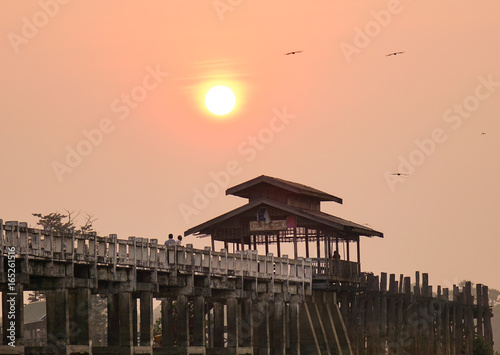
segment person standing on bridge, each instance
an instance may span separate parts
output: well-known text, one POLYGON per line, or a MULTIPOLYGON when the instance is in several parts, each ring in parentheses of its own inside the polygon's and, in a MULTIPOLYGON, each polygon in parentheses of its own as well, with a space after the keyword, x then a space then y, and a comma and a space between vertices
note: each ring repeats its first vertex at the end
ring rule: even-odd
POLYGON ((176 241, 173 238, 173 234, 170 233, 168 236, 169 239, 165 242, 165 246, 172 246, 176 245, 176 241))
POLYGON ((176 243, 177 246, 181 246, 182 242, 182 236, 180 235, 178 235, 177 239, 178 239, 176 243))

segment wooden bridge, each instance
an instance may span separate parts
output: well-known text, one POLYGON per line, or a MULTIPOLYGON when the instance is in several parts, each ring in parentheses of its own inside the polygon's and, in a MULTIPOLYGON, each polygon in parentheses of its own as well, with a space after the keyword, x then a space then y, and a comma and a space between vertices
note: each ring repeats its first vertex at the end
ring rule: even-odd
POLYGON ((26 223, 0 221, 0 266, 2 301, 2 342, 0 354, 333 354, 472 354, 472 341, 477 333, 492 344, 491 309, 488 304, 488 288, 478 284, 474 298, 470 282, 461 291, 455 285, 452 290, 437 288, 434 294, 426 274, 417 273, 414 286, 409 277, 379 276, 359 272, 359 263, 321 258, 290 258, 286 256, 258 255, 256 249, 228 253, 226 249, 217 252, 208 247, 202 250, 193 249, 191 245, 166 247, 154 239, 130 237, 125 241, 112 234, 108 237, 75 234, 57 235, 51 230, 28 228, 26 223), (25 336, 23 322, 23 291, 42 291, 46 294, 47 317, 47 340, 44 346, 30 347, 24 345, 25 336), (108 308, 107 347, 98 347, 90 344, 89 303, 91 293, 107 296, 108 308), (154 345, 152 308, 154 297, 162 302, 162 342, 159 347, 154 345))

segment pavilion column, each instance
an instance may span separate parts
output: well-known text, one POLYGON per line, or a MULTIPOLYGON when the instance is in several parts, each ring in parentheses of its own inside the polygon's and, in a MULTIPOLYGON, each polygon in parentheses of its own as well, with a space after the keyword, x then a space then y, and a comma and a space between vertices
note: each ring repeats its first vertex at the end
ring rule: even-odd
POLYGON ((295 226, 293 233, 294 251, 294 259, 297 259, 298 255, 297 237, 297 229, 295 226))
MULTIPOLYGON (((152 346, 153 330, 153 311, 152 292, 148 291, 142 291, 140 294, 140 346, 152 346)), ((136 338, 134 335, 134 339, 136 338)))
POLYGON ((276 235, 277 247, 277 257, 281 257, 281 251, 280 242, 280 238, 279 231, 276 235))
POLYGON ((47 336, 47 346, 52 349, 54 349, 54 354, 66 354, 67 350, 69 333, 69 316, 68 293, 68 289, 63 289, 61 290, 55 290, 45 291, 46 301, 47 336))
POLYGON ((11 320, 9 317, 9 313, 11 310, 11 305, 14 310, 15 322, 14 328, 15 334, 15 345, 20 346, 24 345, 24 322, 23 293, 23 285, 20 283, 16 283, 13 290, 8 288, 7 284, 1 289, 2 293, 2 329, 3 333, 2 337, 3 341, 3 345, 12 344, 12 340, 7 337, 11 334, 9 329, 12 329, 11 320), (10 295, 7 293, 13 293, 10 295))
POLYGON ((305 231, 305 242, 306 254, 306 258, 309 258, 309 242, 308 229, 306 226, 305 231))
POLYGON ((360 259, 360 237, 358 234, 357 239, 357 258, 358 270, 358 274, 361 274, 360 259))
POLYGON ((347 257, 346 260, 349 261, 350 261, 350 253, 349 244, 350 244, 348 239, 345 240, 346 246, 347 257))
POLYGON ((268 255, 269 253, 269 237, 267 233, 265 236, 265 254, 268 255))
POLYGON ((317 258, 321 258, 321 254, 320 251, 321 247, 319 231, 317 229, 316 231, 316 236, 317 252, 317 258))

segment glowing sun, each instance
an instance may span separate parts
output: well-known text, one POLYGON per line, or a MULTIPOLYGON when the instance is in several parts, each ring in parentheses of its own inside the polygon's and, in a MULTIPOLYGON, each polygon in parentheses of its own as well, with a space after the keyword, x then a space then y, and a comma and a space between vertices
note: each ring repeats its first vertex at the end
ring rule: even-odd
POLYGON ((219 85, 211 88, 207 93, 205 97, 205 103, 208 110, 212 113, 216 115, 225 115, 231 112, 235 106, 236 102, 236 97, 232 90, 228 87, 219 85))

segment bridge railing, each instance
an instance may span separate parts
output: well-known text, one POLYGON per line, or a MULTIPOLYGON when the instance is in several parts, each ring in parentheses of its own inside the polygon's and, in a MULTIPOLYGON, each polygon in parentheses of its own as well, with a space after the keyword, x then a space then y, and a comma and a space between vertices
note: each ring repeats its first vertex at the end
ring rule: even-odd
POLYGON ((327 258, 312 258, 312 265, 313 275, 315 279, 326 279, 332 281, 342 281, 359 282, 361 276, 359 270, 359 265, 357 262, 353 262, 344 260, 333 259, 327 258))
POLYGON ((101 237, 93 233, 86 235, 82 235, 74 233, 59 235, 50 230, 30 228, 23 222, 4 222, 0 219, 0 249, 4 255, 7 247, 14 247, 19 257, 30 258, 48 259, 55 261, 79 263, 104 264, 116 267, 131 267, 155 269, 162 271, 256 278, 260 278, 307 283, 312 284, 313 266, 311 260, 301 258, 291 259, 286 256, 276 257, 272 254, 258 255, 257 251, 249 250, 230 253, 226 250, 214 251, 209 247, 202 249, 194 249, 190 243, 185 246, 167 246, 158 243, 158 239, 150 239, 139 237, 130 237, 126 239, 118 239, 116 234, 111 234, 107 237, 101 237))

